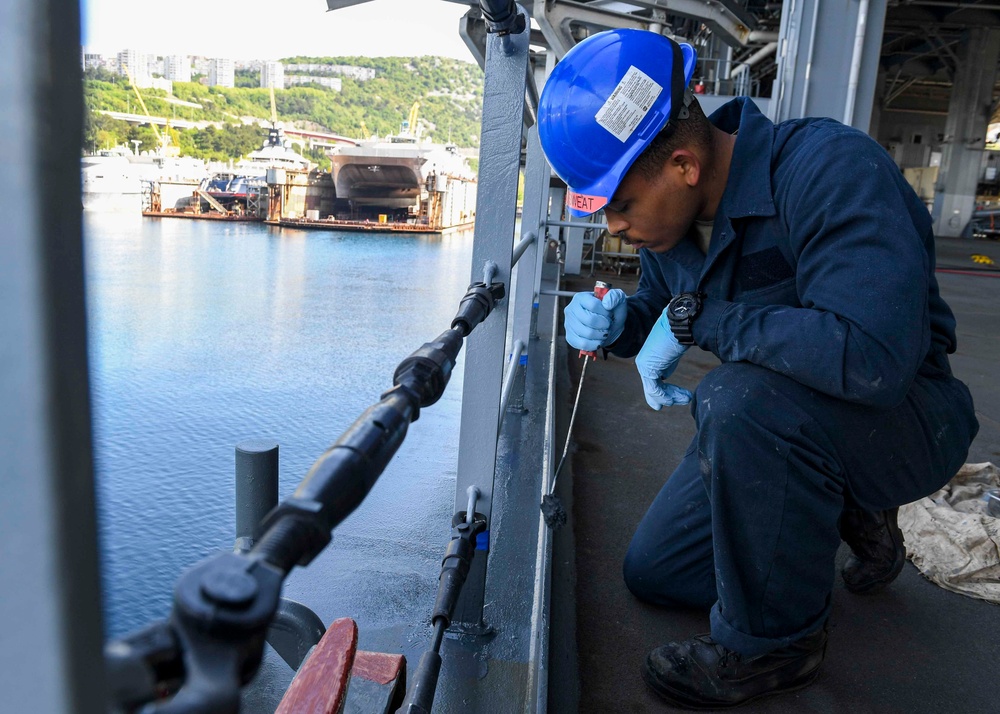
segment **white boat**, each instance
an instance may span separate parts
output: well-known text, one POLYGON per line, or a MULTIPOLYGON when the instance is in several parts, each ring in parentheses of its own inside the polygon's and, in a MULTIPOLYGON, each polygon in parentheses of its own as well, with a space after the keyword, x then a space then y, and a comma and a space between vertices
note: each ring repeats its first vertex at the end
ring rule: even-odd
POLYGON ((140 212, 143 208, 143 195, 150 183, 158 183, 162 206, 173 206, 179 199, 189 196, 209 174, 204 161, 190 157, 168 156, 151 153, 135 155, 125 147, 121 146, 81 158, 81 170, 83 209, 90 211, 140 212))
POLYGON ((126 149, 120 148, 104 151, 95 155, 83 157, 81 161, 81 181, 83 209, 88 211, 137 212, 141 211, 141 185, 138 172, 129 159, 130 153, 126 149))
POLYGON ((156 155, 144 155, 133 159, 133 166, 139 171, 141 183, 151 188, 154 184, 159 194, 161 208, 174 208, 181 200, 188 200, 204 181, 211 175, 204 161, 190 157, 175 157, 156 155))

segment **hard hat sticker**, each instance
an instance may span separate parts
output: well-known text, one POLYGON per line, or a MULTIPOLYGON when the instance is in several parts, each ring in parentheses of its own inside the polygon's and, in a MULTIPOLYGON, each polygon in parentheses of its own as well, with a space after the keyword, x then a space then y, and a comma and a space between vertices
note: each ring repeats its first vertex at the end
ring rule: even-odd
POLYGON ((584 213, 594 213, 601 209, 607 204, 608 200, 606 197, 587 195, 568 190, 566 196, 566 205, 571 208, 584 213))
POLYGON ((595 116, 597 123, 606 129, 623 143, 628 140, 638 125, 648 113, 662 90, 661 86, 635 66, 631 66, 623 78, 595 116))

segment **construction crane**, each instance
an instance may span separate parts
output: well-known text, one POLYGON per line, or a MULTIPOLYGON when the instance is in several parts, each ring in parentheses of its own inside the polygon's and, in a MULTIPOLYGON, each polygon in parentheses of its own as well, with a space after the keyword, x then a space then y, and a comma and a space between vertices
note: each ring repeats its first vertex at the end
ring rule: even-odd
POLYGON ((153 131, 161 150, 165 150, 167 145, 166 139, 161 135, 148 110, 141 95, 128 65, 123 63, 127 77, 132 87, 142 109, 146 116, 150 120, 149 124, 153 131))
POLYGON ((268 132, 268 137, 265 146, 278 147, 285 145, 285 140, 283 131, 278 122, 276 109, 275 92, 273 86, 269 86, 270 108, 270 115, 271 127, 268 132))
POLYGON ((416 138, 418 134, 417 128, 418 114, 420 104, 418 100, 412 106, 409 113, 408 119, 405 124, 403 133, 408 134, 416 138))
POLYGON ((361 139, 367 139, 371 136, 365 123, 364 120, 361 120, 361 139))

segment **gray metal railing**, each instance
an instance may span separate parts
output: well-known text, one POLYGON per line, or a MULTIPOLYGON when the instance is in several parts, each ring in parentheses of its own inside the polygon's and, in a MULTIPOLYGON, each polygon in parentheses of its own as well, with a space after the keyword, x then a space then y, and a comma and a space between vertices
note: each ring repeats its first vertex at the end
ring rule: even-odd
MULTIPOLYGON (((472 261, 474 275, 487 260, 497 263, 499 279, 509 285, 514 266, 513 240, 516 222, 516 202, 522 143, 526 77, 529 70, 529 32, 523 8, 502 0, 483 0, 481 6, 488 23, 501 23, 503 30, 492 25, 486 39, 485 72, 478 194, 472 261), (520 22, 511 13, 522 14, 520 22)), ((520 290, 500 304, 492 317, 469 342, 466 354, 455 505, 456 510, 463 506, 466 492, 470 485, 478 485, 482 490, 478 508, 491 524, 498 432, 501 424, 504 362, 508 316, 519 317, 521 313, 509 304, 526 298, 520 290)), ((487 557, 474 560, 454 617, 454 626, 470 633, 485 633, 489 628, 483 621, 487 557)), ((535 243, 530 243, 520 252, 521 261, 532 252, 535 243)), ((511 378, 520 365, 520 354, 511 363, 511 378)))
MULTIPOLYGON (((536 128, 522 128, 527 80, 540 88, 550 67, 530 68, 527 30, 515 31, 519 24, 508 17, 510 32, 486 35, 484 102, 477 211, 471 271, 473 283, 480 280, 488 286, 495 280, 511 286, 507 296, 467 341, 455 505, 458 512, 475 492, 476 508, 491 523, 499 437, 509 415, 521 412, 530 341, 535 335, 548 227, 602 229, 606 224, 561 220, 562 192, 549 190, 550 169, 540 149, 536 128), (522 155, 522 141, 527 149, 520 237, 515 237, 517 181, 522 155), (551 204, 555 218, 549 218, 551 204)), ((464 633, 481 634, 491 631, 483 616, 486 587, 487 552, 471 560, 471 568, 453 617, 452 627, 464 633)), ((533 610, 540 623, 547 605, 547 565, 550 548, 547 531, 538 536, 539 559, 535 566, 536 594, 533 610)), ((533 633, 532 658, 544 658, 545 632, 533 633)), ((533 697, 544 697, 545 684, 537 672, 532 671, 533 697)), ((549 481, 548 472, 522 475, 537 480, 541 487, 549 481)), ((311 634, 306 617, 301 637, 307 645, 311 634)), ((497 2, 494 17, 502 16, 509 3, 497 2)), ((551 457, 542 458, 542 469, 551 472, 551 457)), ((550 432, 555 426, 547 410, 546 425, 550 432)), ((539 368, 554 369, 550 356, 549 364, 538 364, 539 368)), ((553 396, 549 394, 545 408, 550 411, 553 396)), ((549 450, 551 435, 545 438, 545 448, 549 450)), ((527 97, 533 99, 538 92, 528 92, 527 97)))
MULTIPOLYGON (((537 101, 537 90, 526 93, 526 85, 540 86, 550 67, 532 69, 529 62, 527 21, 522 8, 504 0, 481 5, 491 30, 486 36, 484 101, 477 210, 471 271, 472 282, 513 284, 512 276, 517 275, 516 286, 467 342, 455 502, 456 511, 465 505, 470 492, 475 489, 478 509, 490 523, 500 433, 508 414, 521 412, 529 345, 536 322, 544 255, 542 240, 548 226, 603 227, 594 223, 548 220, 550 202, 561 215, 561 193, 552 201, 548 187, 550 170, 542 154, 534 126, 525 131, 522 122, 526 98, 537 101), (528 147, 525 192, 520 235, 515 244, 517 181, 523 140, 528 147)), ((237 484, 238 548, 253 547, 252 527, 276 502, 265 479, 258 478, 271 467, 263 463, 267 449, 253 456, 260 468, 239 467, 241 480, 257 479, 256 490, 237 484)), ((454 627, 466 633, 486 633, 491 628, 483 619, 487 557, 476 557, 454 615, 454 627)), ((307 646, 312 635, 307 617, 299 649, 307 646)), ((546 478, 540 474, 530 474, 544 484, 546 478)), ((244 451, 261 445, 240 445, 244 451)))

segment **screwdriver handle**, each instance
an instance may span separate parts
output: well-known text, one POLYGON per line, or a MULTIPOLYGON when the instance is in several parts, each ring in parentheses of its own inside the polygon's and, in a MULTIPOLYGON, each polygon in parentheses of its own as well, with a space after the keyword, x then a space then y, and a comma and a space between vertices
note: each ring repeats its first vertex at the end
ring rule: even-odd
MULTIPOLYGON (((593 293, 598 299, 602 299, 611 288, 612 284, 602 281, 596 281, 593 293)), ((582 358, 589 357, 596 360, 597 356, 596 352, 590 351, 580 350, 579 357, 582 358)))

